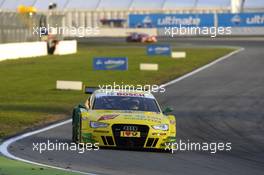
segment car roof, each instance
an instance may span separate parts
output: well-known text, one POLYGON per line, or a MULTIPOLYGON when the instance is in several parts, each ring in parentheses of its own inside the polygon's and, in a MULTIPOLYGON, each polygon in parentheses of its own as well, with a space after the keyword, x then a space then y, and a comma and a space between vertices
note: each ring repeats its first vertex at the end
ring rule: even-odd
POLYGON ((127 90, 123 89, 125 90, 111 89, 99 89, 95 91, 94 92, 95 97, 110 96, 120 96, 135 97, 150 98, 155 99, 155 98, 149 91, 137 90, 127 90))

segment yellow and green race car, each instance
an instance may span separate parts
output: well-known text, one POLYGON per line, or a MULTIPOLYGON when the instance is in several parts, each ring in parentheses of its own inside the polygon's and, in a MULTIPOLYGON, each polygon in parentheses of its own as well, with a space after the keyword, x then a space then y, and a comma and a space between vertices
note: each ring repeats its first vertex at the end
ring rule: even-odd
POLYGON ((129 92, 122 90, 113 90, 86 88, 85 92, 91 94, 91 95, 83 105, 81 104, 74 108, 72 118, 72 140, 76 143, 97 143, 99 147, 112 147, 130 149, 142 149, 146 148, 155 149, 164 149, 166 144, 173 143, 176 141, 176 118, 172 115, 167 114, 172 111, 169 107, 162 112, 160 107, 155 98, 150 92, 134 90, 129 92))

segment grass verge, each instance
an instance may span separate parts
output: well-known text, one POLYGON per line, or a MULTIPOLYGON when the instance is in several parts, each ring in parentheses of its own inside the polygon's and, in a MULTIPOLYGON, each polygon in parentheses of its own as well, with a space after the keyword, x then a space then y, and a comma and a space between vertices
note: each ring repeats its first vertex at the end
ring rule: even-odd
POLYGON ((58 170, 52 169, 34 165, 28 164, 13 160, 8 159, 2 156, 0 156, 0 175, 75 175, 78 173, 74 173, 58 170))

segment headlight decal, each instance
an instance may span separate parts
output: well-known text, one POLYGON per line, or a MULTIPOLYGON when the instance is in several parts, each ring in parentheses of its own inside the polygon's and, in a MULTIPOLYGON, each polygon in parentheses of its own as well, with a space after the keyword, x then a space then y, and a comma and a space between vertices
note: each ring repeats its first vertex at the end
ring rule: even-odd
POLYGON ((169 130, 169 126, 166 124, 161 124, 157 125, 153 125, 152 128, 156 130, 168 131, 169 130))
POLYGON ((109 124, 101 122, 95 122, 91 121, 90 123, 90 127, 93 128, 103 128, 108 127, 109 124))

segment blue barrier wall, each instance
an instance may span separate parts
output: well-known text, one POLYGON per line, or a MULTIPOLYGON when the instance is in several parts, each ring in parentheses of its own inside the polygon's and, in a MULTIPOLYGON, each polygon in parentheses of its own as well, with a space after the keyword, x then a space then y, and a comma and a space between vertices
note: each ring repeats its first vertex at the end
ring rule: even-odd
MULTIPOLYGON (((193 26, 202 27, 211 27, 215 26, 215 21, 214 14, 147 14, 143 15, 139 14, 129 14, 129 28, 152 28, 175 27, 195 27, 193 26)), ((217 14, 216 17, 219 27, 264 27, 264 13, 242 13, 236 14, 225 13, 221 14, 217 14)))
POLYGON ((218 26, 227 27, 229 26, 234 27, 264 27, 264 13, 242 13, 238 14, 219 14, 217 15, 218 21, 218 26))
POLYGON ((145 15, 135 14, 130 14, 129 17, 129 27, 132 28, 152 28, 173 27, 181 27, 179 26, 186 27, 190 27, 194 26, 203 27, 207 27, 214 26, 214 14, 149 14, 145 15))

